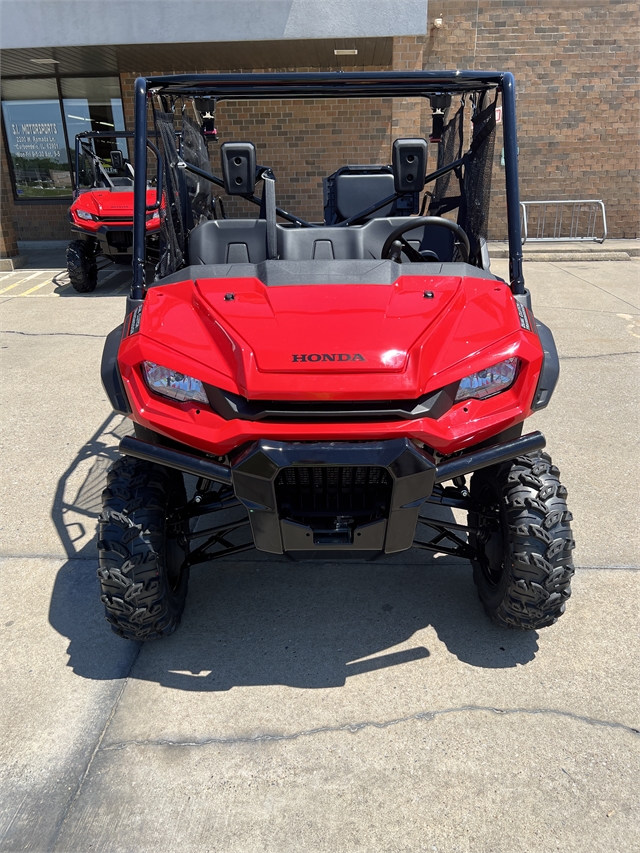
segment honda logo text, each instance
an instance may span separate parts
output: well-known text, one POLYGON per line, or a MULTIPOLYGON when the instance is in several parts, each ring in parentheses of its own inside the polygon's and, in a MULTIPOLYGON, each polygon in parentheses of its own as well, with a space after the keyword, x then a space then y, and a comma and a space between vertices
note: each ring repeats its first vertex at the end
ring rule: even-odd
POLYGON ((322 353, 313 353, 309 354, 292 354, 292 362, 296 363, 303 362, 309 362, 313 363, 322 362, 363 362, 367 360, 359 353, 352 354, 342 353, 322 353))

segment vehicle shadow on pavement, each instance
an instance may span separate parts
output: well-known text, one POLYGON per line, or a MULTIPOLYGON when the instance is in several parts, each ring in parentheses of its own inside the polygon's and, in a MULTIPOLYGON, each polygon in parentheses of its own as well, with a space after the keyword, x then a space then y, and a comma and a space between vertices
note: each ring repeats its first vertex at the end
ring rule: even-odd
POLYGON ((430 652, 415 635, 430 626, 449 653, 473 667, 506 668, 533 661, 538 648, 537 632, 511 632, 497 628, 487 619, 477 598, 469 563, 416 550, 368 562, 358 558, 331 562, 326 559, 298 562, 257 552, 244 553, 241 559, 229 557, 193 568, 184 617, 174 636, 149 642, 129 673, 139 645, 113 636, 103 617, 97 578, 96 525, 108 467, 117 456, 117 440, 130 431, 130 423, 112 415, 100 427, 60 479, 52 508, 52 517, 69 558, 57 574, 48 615, 53 628, 69 639, 69 666, 81 677, 101 680, 126 676, 152 681, 174 689, 197 691, 225 691, 236 686, 279 684, 305 688, 341 687, 353 675, 421 660, 428 678, 430 652))
MULTIPOLYGON (((51 273, 51 282, 53 288, 50 294, 66 299, 91 299, 105 297, 125 297, 129 291, 132 279, 131 264, 119 264, 113 263, 106 259, 101 259, 98 268, 98 280, 96 289, 90 292, 78 292, 71 285, 67 271, 66 250, 63 246, 49 249, 27 249, 27 265, 19 271, 27 273, 39 270, 51 273)), ((148 263, 146 270, 148 281, 153 281, 155 273, 154 266, 148 263)))
POLYGON ((98 282, 95 290, 88 292, 78 292, 70 284, 66 269, 53 279, 55 286, 54 293, 61 298, 86 299, 121 297, 126 296, 130 289, 132 276, 130 267, 107 264, 99 268, 98 275, 98 282))

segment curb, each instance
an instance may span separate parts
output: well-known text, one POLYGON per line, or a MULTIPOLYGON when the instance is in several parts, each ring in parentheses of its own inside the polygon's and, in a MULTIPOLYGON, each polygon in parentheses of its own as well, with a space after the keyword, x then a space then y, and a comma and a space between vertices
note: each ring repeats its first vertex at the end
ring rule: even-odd
MULTIPOLYGON (((540 252, 524 254, 524 262, 549 262, 553 261, 560 262, 627 261, 631 261, 632 257, 628 252, 622 251, 605 251, 601 252, 540 252)), ((489 254, 492 259, 508 259, 509 253, 503 250, 499 250, 489 254)))
POLYGON ((47 251, 57 249, 65 249, 68 245, 71 237, 67 240, 39 240, 17 241, 19 251, 23 251, 27 253, 35 251, 47 251))
POLYGON ((20 254, 13 257, 0 259, 0 272, 13 272, 18 269, 25 267, 28 262, 28 256, 20 254))

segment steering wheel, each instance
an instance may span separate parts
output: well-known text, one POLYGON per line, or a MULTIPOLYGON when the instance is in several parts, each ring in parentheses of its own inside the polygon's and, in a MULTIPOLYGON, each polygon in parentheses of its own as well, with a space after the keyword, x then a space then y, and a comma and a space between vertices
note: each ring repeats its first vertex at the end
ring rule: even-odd
POLYGON ((436 216, 413 217, 411 221, 402 223, 391 232, 384 243, 381 254, 381 259, 391 259, 394 242, 399 241, 401 247, 395 247, 395 253, 399 262, 401 252, 405 253, 412 262, 425 262, 425 260, 433 260, 433 253, 429 252, 430 257, 426 258, 416 249, 409 244, 402 236, 406 232, 424 226, 434 226, 443 227, 453 232, 459 238, 459 246, 462 252, 464 262, 468 263, 470 254, 470 242, 464 230, 458 225, 450 220, 436 216))

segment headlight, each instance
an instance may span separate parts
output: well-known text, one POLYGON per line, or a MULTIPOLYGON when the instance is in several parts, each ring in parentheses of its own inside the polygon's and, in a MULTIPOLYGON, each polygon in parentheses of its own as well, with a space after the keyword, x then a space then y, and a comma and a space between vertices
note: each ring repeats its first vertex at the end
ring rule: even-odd
POLYGON ((204 403, 209 403, 203 385, 199 380, 148 361, 144 361, 142 365, 145 378, 149 388, 159 394, 182 402, 189 401, 204 403))
POLYGON ((455 399, 457 401, 473 398, 484 399, 504 391, 512 385, 516 377, 519 361, 518 357, 513 357, 466 377, 461 380, 455 399))
POLYGON ((95 217, 90 213, 80 209, 76 209, 75 212, 79 219, 86 220, 94 220, 95 217))

